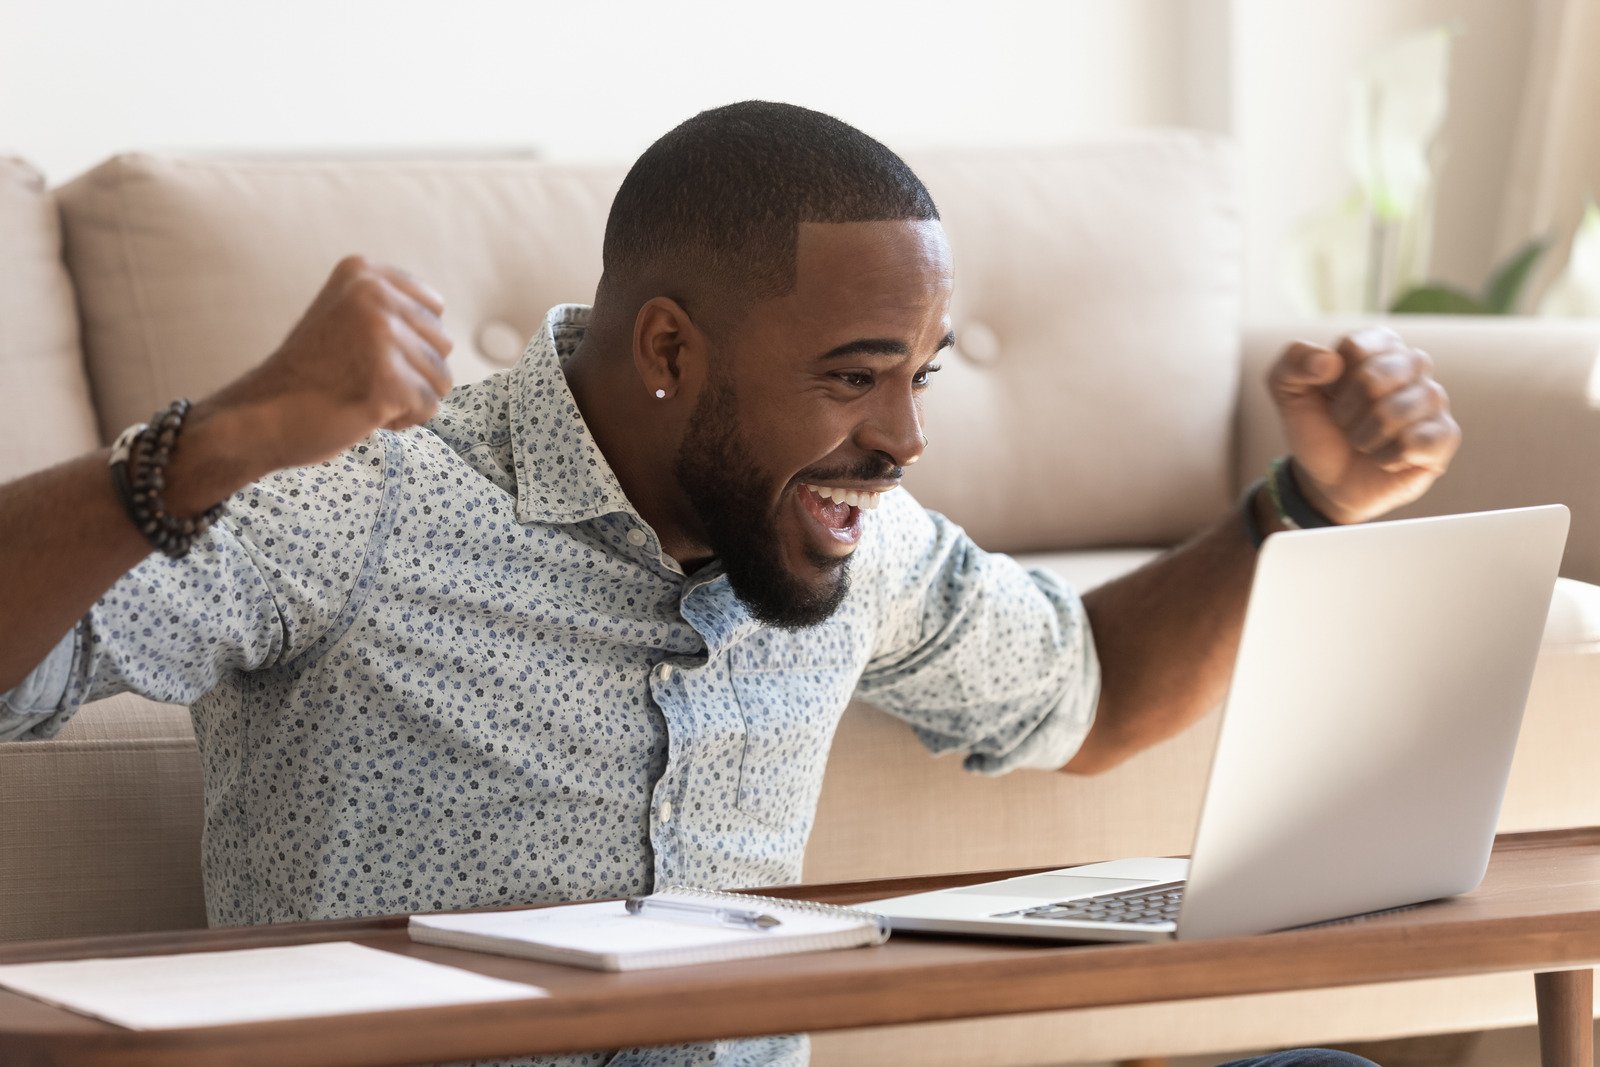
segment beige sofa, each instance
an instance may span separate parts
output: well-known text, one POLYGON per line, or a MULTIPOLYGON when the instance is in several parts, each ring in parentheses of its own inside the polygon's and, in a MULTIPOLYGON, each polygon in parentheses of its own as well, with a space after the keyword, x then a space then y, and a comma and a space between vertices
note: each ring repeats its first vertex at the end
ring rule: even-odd
MULTIPOLYGON (((1294 335, 1328 342, 1347 324, 1321 322, 1239 327, 1241 240, 1234 155, 1227 146, 1186 134, 1143 134, 1044 151, 913 157, 944 213, 957 264, 956 349, 929 400, 933 445, 912 486, 925 503, 957 517, 985 547, 1032 555, 1085 587, 1118 573, 1225 512, 1277 448, 1275 418, 1259 382, 1274 351, 1294 335)), ((591 296, 606 209, 620 171, 525 162, 228 162, 121 157, 52 192, 23 161, 0 161, 0 359, 7 423, 0 435, 0 478, 9 478, 93 447, 177 395, 202 395, 272 350, 340 255, 357 251, 412 268, 446 294, 458 381, 512 364, 548 305, 591 296)), ((1561 500, 1574 511, 1570 548, 1552 614, 1502 824, 1508 830, 1600 823, 1590 767, 1600 734, 1591 706, 1600 674, 1600 570, 1600 421, 1589 394, 1600 351, 1600 324, 1436 319, 1407 321, 1402 329, 1433 353, 1467 435, 1454 472, 1416 511, 1443 511, 1561 500)), ((921 752, 907 728, 868 707, 854 706, 841 724, 806 863, 812 881, 1037 865, 1187 850, 1215 719, 1097 779, 1037 773, 982 780, 921 752)), ((56 740, 0 747, 0 939, 54 937, 203 925, 198 856, 202 805, 193 737, 185 711, 122 696, 85 710, 56 740)), ((1531 981, 1512 975, 817 1036, 816 1063, 1039 1064, 1339 1041, 1522 1024, 1533 1019, 1531 981)))

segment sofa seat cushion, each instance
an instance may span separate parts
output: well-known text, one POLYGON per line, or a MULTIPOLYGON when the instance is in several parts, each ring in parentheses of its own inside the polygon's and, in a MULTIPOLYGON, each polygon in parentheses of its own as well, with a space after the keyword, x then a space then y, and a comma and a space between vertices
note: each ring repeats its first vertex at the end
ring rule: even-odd
POLYGON ((1069 552, 1025 553, 1017 555, 1016 559, 1027 567, 1044 569, 1060 577, 1080 594, 1132 571, 1160 555, 1163 550, 1154 548, 1127 548, 1069 552))
MULTIPOLYGON (((1600 587, 1574 579, 1558 578, 1554 587, 1541 644, 1541 655, 1600 655, 1600 587)), ((1159 555, 1162 550, 1129 548, 1112 550, 1022 554, 1017 557, 1025 565, 1044 569, 1056 574, 1081 593, 1128 573, 1159 555)))

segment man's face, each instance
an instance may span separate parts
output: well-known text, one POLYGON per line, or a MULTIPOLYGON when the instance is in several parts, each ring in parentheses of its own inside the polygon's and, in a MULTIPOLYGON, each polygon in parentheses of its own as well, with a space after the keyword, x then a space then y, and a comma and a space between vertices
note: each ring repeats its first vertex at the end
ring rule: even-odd
POLYGON ((800 225, 795 291, 755 306, 729 336, 716 338, 717 349, 677 458, 676 473, 712 550, 722 561, 735 591, 758 618, 787 628, 813 625, 828 618, 846 595, 849 560, 882 493, 891 491, 924 449, 922 395, 939 352, 951 342, 949 316, 952 277, 948 245, 938 221, 800 225))

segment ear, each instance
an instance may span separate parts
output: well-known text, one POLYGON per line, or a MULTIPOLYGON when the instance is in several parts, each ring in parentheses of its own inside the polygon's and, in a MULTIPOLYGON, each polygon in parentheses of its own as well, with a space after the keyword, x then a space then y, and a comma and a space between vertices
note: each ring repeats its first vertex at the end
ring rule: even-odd
POLYGON ((632 356, 639 379, 651 397, 669 400, 677 396, 687 383, 692 384, 701 377, 707 350, 706 338, 679 303, 669 297, 657 296, 640 307, 635 320, 632 341, 632 356))

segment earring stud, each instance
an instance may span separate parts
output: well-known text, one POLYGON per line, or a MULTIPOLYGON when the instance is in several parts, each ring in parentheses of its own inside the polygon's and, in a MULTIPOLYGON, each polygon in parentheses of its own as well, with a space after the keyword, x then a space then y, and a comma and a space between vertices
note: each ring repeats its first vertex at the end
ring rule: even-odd
POLYGON ((665 399, 666 395, 666 390, 659 388, 655 390, 654 394, 657 399, 665 399))

